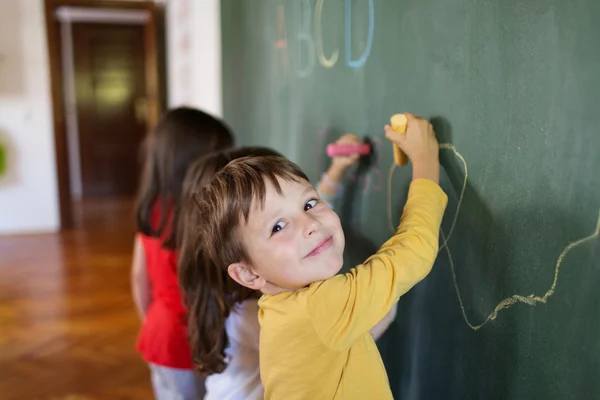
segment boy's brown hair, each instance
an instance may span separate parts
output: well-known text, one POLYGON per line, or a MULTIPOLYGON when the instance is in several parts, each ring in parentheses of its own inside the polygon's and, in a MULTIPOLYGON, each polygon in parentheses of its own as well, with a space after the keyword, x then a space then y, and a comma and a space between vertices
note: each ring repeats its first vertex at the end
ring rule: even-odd
POLYGON ((262 208, 265 201, 267 182, 273 185, 280 195, 281 189, 278 178, 288 181, 308 181, 307 177, 297 165, 283 157, 246 157, 231 162, 221 171, 215 175, 208 185, 203 188, 201 195, 196 197, 198 209, 198 213, 204 217, 205 224, 200 229, 207 254, 219 268, 226 269, 232 263, 243 261, 250 262, 249 258, 241 243, 237 228, 242 223, 247 223, 252 205, 256 200, 262 208))
POLYGON ((183 211, 183 227, 180 236, 179 278, 189 316, 189 335, 195 367, 202 374, 220 373, 226 368, 225 349, 229 345, 225 329, 225 320, 237 304, 257 294, 254 290, 241 286, 228 276, 227 269, 230 264, 241 261, 250 261, 236 229, 241 224, 247 222, 251 208, 256 200, 262 206, 265 200, 267 181, 281 194, 278 178, 290 181, 308 181, 307 177, 298 166, 269 149, 259 148, 246 148, 212 155, 194 164, 190 169, 184 185, 184 196, 186 200, 183 211))

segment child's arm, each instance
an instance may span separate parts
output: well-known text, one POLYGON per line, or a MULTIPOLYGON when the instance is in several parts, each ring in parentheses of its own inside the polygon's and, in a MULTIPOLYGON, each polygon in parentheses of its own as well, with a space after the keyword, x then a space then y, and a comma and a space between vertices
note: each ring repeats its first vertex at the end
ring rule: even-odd
MULTIPOLYGON (((333 202, 335 198, 341 195, 341 183, 348 168, 355 164, 359 158, 358 154, 351 156, 341 156, 333 157, 331 165, 318 184, 317 189, 322 199, 327 202, 330 207, 333 208, 333 202)), ((392 308, 378 324, 371 329, 371 334, 375 340, 378 340, 387 330, 395 318, 397 310, 397 303, 392 308)), ((345 134, 336 141, 337 144, 342 145, 358 144, 362 143, 361 139, 357 136, 353 134, 345 134)))
POLYGON ((147 310, 152 300, 151 285, 147 274, 146 261, 144 250, 140 236, 136 235, 134 246, 133 258, 131 270, 131 285, 133 298, 139 316, 142 322, 145 318, 147 310))
POLYGON ((431 126, 426 122, 409 115, 409 123, 406 138, 397 140, 393 132, 386 132, 388 138, 395 141, 410 158, 413 164, 413 179, 400 225, 395 235, 386 242, 375 255, 371 256, 365 263, 344 274, 310 285, 307 292, 309 311, 315 330, 325 344, 335 349, 347 348, 358 338, 368 332, 390 311, 401 295, 405 293, 429 273, 438 252, 438 240, 439 230, 447 198, 437 183, 439 176, 439 167, 437 142, 431 126))
MULTIPOLYGON (((358 155, 352 155, 350 156, 337 156, 332 158, 332 162, 328 170, 317 185, 316 188, 321 198, 333 208, 332 203, 340 194, 341 183, 347 170, 358 161, 359 157, 358 155)), ((348 133, 339 138, 335 144, 344 145, 361 144, 361 139, 356 135, 348 133)))

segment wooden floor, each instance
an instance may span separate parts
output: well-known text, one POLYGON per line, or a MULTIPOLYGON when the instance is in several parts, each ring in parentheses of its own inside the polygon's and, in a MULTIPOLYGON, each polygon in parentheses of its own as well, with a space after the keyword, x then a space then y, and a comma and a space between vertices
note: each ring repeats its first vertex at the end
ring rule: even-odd
POLYGON ((0 398, 4 400, 57 399, 81 400, 96 399, 151 399, 152 395, 147 368, 135 351, 135 341, 139 324, 132 302, 129 286, 129 272, 133 239, 133 221, 132 202, 125 200, 95 200, 79 204, 75 210, 79 228, 60 234, 29 236, 0 237, 0 398))

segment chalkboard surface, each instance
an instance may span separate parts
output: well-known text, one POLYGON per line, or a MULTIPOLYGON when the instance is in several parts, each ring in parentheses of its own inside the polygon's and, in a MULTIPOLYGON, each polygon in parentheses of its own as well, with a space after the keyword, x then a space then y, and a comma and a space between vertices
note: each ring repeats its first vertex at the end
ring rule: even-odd
POLYGON ((350 267, 362 261, 390 236, 390 223, 397 224, 411 175, 411 167, 397 168, 387 183, 393 153, 383 134, 383 126, 396 112, 409 111, 431 119, 441 142, 442 186, 451 198, 443 225, 440 254, 431 275, 400 300, 398 318, 379 344, 396 399, 600 399, 600 251, 599 240, 600 178, 600 1, 526 0, 517 1, 465 0, 222 0, 224 115, 244 144, 270 145, 300 164, 316 183, 328 164, 324 147, 345 131, 367 137, 377 151, 350 176, 342 203, 338 208, 347 236, 346 261, 350 267), (387 213, 391 202, 392 222, 387 213))

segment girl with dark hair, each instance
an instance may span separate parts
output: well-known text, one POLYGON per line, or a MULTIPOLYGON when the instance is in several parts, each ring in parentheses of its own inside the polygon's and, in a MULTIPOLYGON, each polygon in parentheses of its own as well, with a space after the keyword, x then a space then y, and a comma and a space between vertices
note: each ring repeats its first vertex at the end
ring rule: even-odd
POLYGON ((155 395, 158 400, 177 399, 199 399, 204 395, 204 381, 195 375, 192 360, 191 349, 187 341, 187 322, 177 278, 178 255, 175 249, 179 230, 182 186, 187 170, 193 161, 206 154, 231 147, 234 141, 231 132, 221 121, 199 110, 181 107, 168 111, 161 119, 154 130, 149 134, 143 146, 144 166, 137 203, 137 234, 135 240, 132 267, 132 289, 135 305, 142 321, 137 347, 150 368, 155 395))

